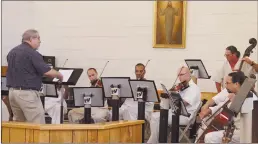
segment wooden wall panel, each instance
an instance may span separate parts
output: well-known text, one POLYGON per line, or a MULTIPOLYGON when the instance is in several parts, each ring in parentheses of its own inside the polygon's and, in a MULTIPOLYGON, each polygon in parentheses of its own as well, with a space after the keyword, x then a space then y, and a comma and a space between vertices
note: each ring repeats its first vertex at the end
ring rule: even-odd
POLYGON ((73 131, 73 143, 87 143, 88 141, 88 131, 86 130, 76 130, 78 131, 73 131))
POLYGON ((67 125, 47 125, 33 124, 18 122, 2 122, 2 142, 9 143, 111 143, 109 142, 116 143, 141 143, 141 138, 142 138, 141 134, 142 129, 141 128, 144 121, 140 121, 135 121, 108 122, 105 124, 76 125, 77 124, 67 125))
POLYGON ((110 141, 109 136, 110 138, 110 133, 109 129, 106 129, 102 130, 98 130, 98 143, 110 142, 108 141, 110 141))
POLYGON ((141 143, 142 141, 142 125, 135 125, 131 127, 133 128, 133 130, 132 134, 133 133, 132 139, 133 138, 132 142, 133 141, 135 143, 141 143))
POLYGON ((26 133, 26 129, 18 128, 10 128, 10 143, 14 143, 25 142, 26 133))
POLYGON ((121 135, 122 131, 121 133, 120 128, 112 128, 114 129, 110 129, 110 142, 113 143, 121 143, 121 135))
POLYGON ((121 134, 121 143, 131 143, 132 141, 132 127, 130 126, 124 126, 126 127, 122 127, 120 128, 121 134))
POLYGON ((33 143, 34 141, 34 130, 32 129, 26 129, 26 139, 25 137, 26 143, 33 143))
POLYGON ((88 130, 88 143, 97 143, 98 139, 98 131, 96 130, 88 130))
POLYGON ((50 143, 72 143, 73 135, 72 131, 70 130, 51 130, 50 133, 50 143))
POLYGON ((9 143, 10 141, 10 128, 3 128, 2 126, 2 143, 9 143))
POLYGON ((38 130, 34 130, 34 135, 33 133, 34 139, 34 143, 49 143, 50 141, 50 139, 49 130, 42 131, 38 130))

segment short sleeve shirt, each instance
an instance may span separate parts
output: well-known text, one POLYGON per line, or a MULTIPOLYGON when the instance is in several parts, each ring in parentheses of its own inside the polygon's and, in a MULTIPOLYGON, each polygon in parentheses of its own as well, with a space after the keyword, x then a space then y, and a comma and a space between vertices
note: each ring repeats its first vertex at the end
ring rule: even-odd
POLYGON ((8 67, 7 72, 7 87, 18 88, 23 88, 36 90, 40 90, 42 82, 42 76, 51 69, 44 61, 42 55, 34 49, 27 43, 23 43, 17 46, 10 51, 7 56, 8 67))

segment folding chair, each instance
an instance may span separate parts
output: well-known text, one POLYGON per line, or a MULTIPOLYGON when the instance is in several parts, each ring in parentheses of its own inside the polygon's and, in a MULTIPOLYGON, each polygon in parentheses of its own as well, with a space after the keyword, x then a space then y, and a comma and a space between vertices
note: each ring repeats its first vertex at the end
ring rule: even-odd
POLYGON ((190 129, 192 128, 195 123, 197 116, 202 106, 202 102, 201 101, 197 109, 193 115, 193 116, 190 120, 188 124, 189 125, 180 125, 180 129, 179 129, 181 133, 180 137, 179 138, 179 142, 181 141, 183 137, 189 142, 187 143, 192 143, 190 139, 186 136, 186 132, 190 129))

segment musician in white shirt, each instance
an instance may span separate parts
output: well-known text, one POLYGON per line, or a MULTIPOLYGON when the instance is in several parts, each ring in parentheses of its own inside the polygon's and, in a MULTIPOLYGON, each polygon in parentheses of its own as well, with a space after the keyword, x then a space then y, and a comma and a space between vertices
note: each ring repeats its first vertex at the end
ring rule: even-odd
MULTIPOLYGON (((183 67, 179 69, 178 76, 181 83, 185 83, 189 85, 189 87, 179 92, 183 100, 187 110, 191 115, 190 117, 180 116, 180 125, 187 125, 192 117, 194 112, 196 111, 201 101, 201 93, 199 88, 191 79, 191 75, 190 71, 187 67, 183 67)), ((160 112, 156 112, 152 114, 150 125, 151 131, 151 135, 147 143, 158 143, 159 134, 160 116, 160 112)), ((168 124, 171 125, 172 123, 172 109, 170 109, 169 112, 168 120, 168 124)), ((161 98, 161 102, 160 105, 161 107, 165 107, 165 103, 168 101, 163 98, 161 98)))
MULTIPOLYGON (((228 46, 225 51, 225 53, 224 55, 226 58, 227 59, 222 66, 212 78, 212 80, 214 80, 216 84, 217 91, 220 92, 221 92, 221 88, 224 89, 225 87, 223 84, 225 83, 224 78, 226 76, 230 73, 234 71, 235 71, 239 70, 240 66, 242 60, 240 58, 239 60, 240 54, 240 53, 235 46, 228 46)), ((243 71, 245 75, 249 77, 250 74, 255 73, 254 69, 250 65, 245 62, 244 61, 241 70, 242 71, 243 71)))
MULTIPOLYGON (((106 122, 108 118, 108 107, 107 100, 104 100, 104 107, 91 107, 91 117, 94 122, 95 123, 106 122)), ((84 118, 84 107, 79 107, 81 108, 75 108, 69 111, 68 113, 68 117, 69 123, 80 123, 84 118)), ((94 68, 90 68, 87 70, 87 74, 90 81, 91 87, 102 87, 102 83, 100 79, 99 81, 98 74, 98 73, 96 69, 94 68)))
MULTIPOLYGON (((228 75, 225 80, 226 81, 225 84, 227 91, 231 92, 229 93, 224 101, 224 102, 228 100, 229 98, 231 102, 234 99, 235 95, 239 90, 245 79, 246 78, 243 72, 239 71, 240 72, 233 72, 228 75)), ((206 134, 204 139, 205 143, 221 143, 222 141, 223 134, 224 130, 219 130, 221 131, 211 132, 207 134, 206 134)), ((251 96, 247 98, 246 99, 243 104, 241 109, 241 113, 247 113, 252 112, 253 106, 252 107, 253 101, 253 100, 257 100, 256 96, 252 93, 251 92, 251 96)), ((238 114, 237 117, 234 117, 234 121, 236 128, 232 137, 232 142, 235 143, 239 143, 240 141, 240 114, 238 114)), ((210 113, 212 113, 213 114, 219 107, 223 105, 223 103, 220 103, 220 104, 212 109, 210 109, 210 113)), ((228 107, 230 105, 229 103, 228 107)))
MULTIPOLYGON (((126 98, 123 104, 122 105, 119 109, 119 119, 126 120, 137 120, 138 118, 138 101, 136 101, 132 98, 126 98)), ((145 67, 142 63, 139 63, 135 65, 135 71, 136 79, 139 80, 147 80, 144 77, 146 72, 145 67)), ((148 121, 150 121, 150 118, 153 110, 154 104, 153 102, 145 102, 145 119, 148 121)), ((109 118, 111 120, 112 118, 112 114, 110 110, 110 114, 109 118)))
MULTIPOLYGON (((240 59, 239 61, 240 53, 234 46, 231 46, 227 47, 225 52, 225 56, 227 60, 223 65, 221 69, 220 68, 216 75, 215 75, 211 78, 216 82, 216 86, 219 93, 211 99, 207 101, 205 105, 202 108, 199 116, 204 118, 204 115, 208 115, 206 114, 209 113, 210 109, 209 108, 213 109, 212 108, 212 106, 216 104, 218 105, 219 103, 224 102, 228 94, 228 92, 224 85, 222 85, 222 92, 221 89, 221 83, 225 83, 224 78, 224 77, 228 76, 229 73, 239 70, 239 69, 241 61, 240 59)), ((248 64, 245 61, 241 69, 247 77, 248 77, 253 74, 255 74, 255 70, 248 64)))

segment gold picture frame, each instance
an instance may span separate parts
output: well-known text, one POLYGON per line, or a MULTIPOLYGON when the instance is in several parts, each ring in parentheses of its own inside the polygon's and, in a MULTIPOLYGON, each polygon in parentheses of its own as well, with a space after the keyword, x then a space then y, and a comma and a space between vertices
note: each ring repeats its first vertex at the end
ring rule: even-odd
POLYGON ((183 49, 185 48, 186 34, 186 11, 187 1, 161 1, 155 0, 154 5, 154 27, 153 44, 153 48, 176 48, 183 49))

